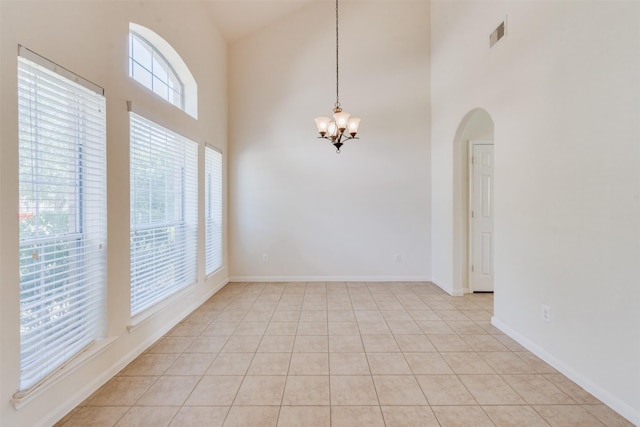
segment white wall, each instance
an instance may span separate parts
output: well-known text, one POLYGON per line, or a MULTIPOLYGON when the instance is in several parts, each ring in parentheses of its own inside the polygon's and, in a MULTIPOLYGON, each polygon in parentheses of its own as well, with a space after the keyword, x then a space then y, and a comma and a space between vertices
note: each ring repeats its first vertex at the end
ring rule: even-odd
POLYGON ((462 286, 454 281, 453 221, 454 139, 463 117, 474 108, 484 108, 495 123, 495 323, 635 423, 640 423, 640 288, 637 281, 640 276, 640 149, 640 2, 567 2, 563 1, 463 2, 432 2, 431 76, 432 94, 432 226, 433 278, 450 293, 462 286), (493 48, 488 48, 488 35, 508 15, 508 35, 493 48), (551 324, 541 322, 541 303, 551 306, 551 324))
MULTIPOLYGON (((167 307, 129 333, 126 328, 131 322, 129 311, 129 125, 126 101, 133 100, 134 110, 200 143, 199 159, 203 167, 205 140, 226 152, 227 103, 226 82, 226 45, 208 19, 206 9, 196 2, 57 2, 4 1, 0 3, 1 30, 0 85, 1 134, 0 155, 0 308, 0 425, 13 427, 50 425, 72 408, 222 285, 228 277, 227 266, 205 280, 203 259, 199 259, 198 280, 167 307), (105 88, 107 101, 108 247, 108 335, 115 340, 105 351, 49 387, 18 411, 9 403, 19 384, 18 232, 17 221, 17 108, 16 87, 17 44, 21 44, 105 88), (200 120, 196 120, 153 95, 128 77, 128 49, 127 42, 129 22, 134 22, 152 29, 172 45, 189 66, 198 84, 200 120)), ((199 254, 204 252, 203 227, 199 227, 199 254)), ((202 202, 204 185, 199 185, 202 202)))
POLYGON ((425 280, 430 278, 429 227, 430 182, 429 175, 429 3, 420 1, 382 1, 378 2, 346 2, 340 4, 340 92, 343 109, 362 118, 360 140, 347 142, 339 155, 328 141, 317 139, 313 117, 331 114, 335 99, 335 11, 330 3, 316 2, 281 21, 231 45, 229 60, 230 94, 230 253, 232 277, 255 280, 364 280, 425 280), (262 263, 262 253, 269 253, 269 263, 262 263), (395 263, 394 253, 401 253, 401 263, 395 263))

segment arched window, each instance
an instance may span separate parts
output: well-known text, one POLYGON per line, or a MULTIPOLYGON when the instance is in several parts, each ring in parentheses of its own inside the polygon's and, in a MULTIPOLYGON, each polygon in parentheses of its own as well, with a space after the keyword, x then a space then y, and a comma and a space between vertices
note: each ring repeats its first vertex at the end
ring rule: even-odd
POLYGON ((197 84, 187 66, 175 50, 162 38, 152 30, 134 23, 130 23, 129 40, 129 76, 167 101, 191 115, 192 117, 197 118, 197 84))
POLYGON ((184 109, 184 90, 182 82, 171 65, 164 57, 153 45, 140 35, 134 32, 130 32, 129 41, 130 44, 129 49, 130 54, 129 59, 129 72, 130 76, 163 98, 181 109, 184 109))

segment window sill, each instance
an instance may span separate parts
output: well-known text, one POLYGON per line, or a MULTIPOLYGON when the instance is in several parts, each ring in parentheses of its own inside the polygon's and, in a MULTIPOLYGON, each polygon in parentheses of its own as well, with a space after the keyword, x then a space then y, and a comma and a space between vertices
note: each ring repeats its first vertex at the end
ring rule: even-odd
POLYGON ((168 307, 175 304, 178 301, 193 291, 193 286, 196 284, 194 283, 181 289, 170 295, 163 300, 157 303, 131 318, 131 323, 127 327, 128 332, 131 333, 141 325, 168 307))
POLYGON ((36 398, 62 380, 70 375, 84 365, 107 349, 118 337, 111 337, 97 340, 88 346, 81 352, 65 364, 28 390, 16 392, 11 400, 12 404, 16 410, 20 409, 36 399, 36 398))
POLYGON ((211 272, 205 275, 205 280, 209 279, 215 275, 219 273, 223 270, 223 266, 220 266, 211 272))

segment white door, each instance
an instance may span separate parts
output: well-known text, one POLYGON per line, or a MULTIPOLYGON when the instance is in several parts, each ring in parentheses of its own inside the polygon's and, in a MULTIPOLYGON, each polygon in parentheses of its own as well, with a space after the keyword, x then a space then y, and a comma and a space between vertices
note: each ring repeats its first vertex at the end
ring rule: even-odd
POLYGON ((494 202, 493 187, 493 172, 494 164, 493 145, 485 142, 471 141, 470 194, 470 288, 471 292, 493 292, 493 206, 494 202))

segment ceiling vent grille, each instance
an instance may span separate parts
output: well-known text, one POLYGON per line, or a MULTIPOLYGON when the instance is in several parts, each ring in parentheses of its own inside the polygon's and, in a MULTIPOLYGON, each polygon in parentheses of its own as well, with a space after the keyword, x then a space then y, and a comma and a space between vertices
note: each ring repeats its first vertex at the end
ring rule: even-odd
POLYGON ((500 24, 490 35, 490 47, 492 47, 500 40, 506 35, 506 30, 505 21, 504 21, 500 23, 500 24))

